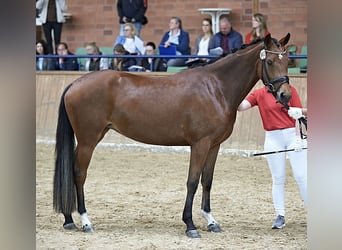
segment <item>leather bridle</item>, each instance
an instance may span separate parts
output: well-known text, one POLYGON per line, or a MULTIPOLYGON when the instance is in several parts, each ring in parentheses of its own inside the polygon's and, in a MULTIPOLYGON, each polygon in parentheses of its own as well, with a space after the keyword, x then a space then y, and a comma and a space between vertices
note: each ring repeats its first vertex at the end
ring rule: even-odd
MULTIPOLYGON (((264 84, 268 89, 269 92, 271 92, 278 102, 282 104, 284 109, 288 110, 290 106, 286 103, 281 101, 282 100, 277 100, 277 93, 281 86, 285 83, 289 83, 289 78, 287 75, 278 77, 271 80, 268 74, 266 66, 266 53, 277 54, 280 60, 284 56, 282 55, 288 53, 285 51, 281 51, 279 52, 267 50, 266 51, 265 46, 263 43, 260 53, 260 58, 262 62, 262 73, 263 77, 262 80, 264 84), (279 83, 279 85, 276 89, 275 84, 279 83)), ((307 119, 303 117, 302 117, 297 120, 299 120, 299 124, 301 137, 302 139, 306 139, 308 135, 303 132, 303 126, 305 126, 305 130, 307 130, 307 119)))
POLYGON ((277 100, 277 92, 284 83, 289 83, 289 78, 287 75, 278 77, 271 80, 267 71, 266 62, 266 57, 267 53, 273 54, 277 54, 280 60, 284 56, 282 55, 288 53, 285 51, 281 51, 279 52, 267 50, 266 51, 265 46, 263 43, 260 53, 260 58, 262 62, 262 76, 263 74, 262 80, 264 84, 268 89, 268 91, 272 93, 278 102, 280 102, 284 107, 288 109, 288 107, 287 103, 284 103, 279 100, 277 100), (279 83, 278 87, 275 87, 275 84, 277 84, 279 83))

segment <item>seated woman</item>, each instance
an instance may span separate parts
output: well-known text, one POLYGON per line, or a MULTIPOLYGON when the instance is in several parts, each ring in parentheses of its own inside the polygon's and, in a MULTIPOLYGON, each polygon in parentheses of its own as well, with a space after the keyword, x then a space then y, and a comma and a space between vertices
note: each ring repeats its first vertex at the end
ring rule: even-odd
MULTIPOLYGON (((95 58, 96 57, 92 58, 87 58, 85 64, 85 70, 88 71, 96 71, 101 70, 108 69, 109 65, 108 60, 108 58, 99 57, 95 58)), ((102 53, 97 46, 95 42, 91 42, 86 45, 86 51, 87 55, 101 55, 102 53)))
POLYGON ((139 37, 135 34, 137 34, 135 26, 131 23, 125 23, 124 26, 124 35, 120 36, 118 36, 114 44, 114 48, 117 44, 122 44, 126 51, 127 51, 131 54, 135 54, 142 55, 145 53, 145 49, 143 40, 139 37))
MULTIPOLYGON (((118 71, 129 71, 129 67, 136 65, 136 60, 133 58, 126 58, 114 57, 116 58, 112 58, 111 63, 110 61, 109 69, 112 69, 118 71)), ((130 55, 130 53, 126 50, 125 49, 122 44, 117 44, 114 48, 113 52, 114 52, 115 55, 130 55)))
MULTIPOLYGON (((42 71, 43 70, 53 70, 55 69, 54 60, 51 58, 36 57, 36 70, 42 71)), ((36 55, 48 55, 48 48, 47 44, 45 40, 38 40, 36 43, 36 55)))
MULTIPOLYGON (((172 17, 169 23, 169 31, 165 33, 161 40, 160 45, 161 45, 167 48, 167 47, 172 46, 176 46, 176 55, 190 55, 190 48, 189 44, 190 42, 189 33, 183 30, 182 27, 182 22, 180 18, 178 17, 172 17)), ((174 58, 168 60, 168 66, 184 66, 187 59, 185 58, 174 58)))
POLYGON ((76 57, 65 57, 63 56, 70 55, 74 55, 73 53, 69 51, 67 43, 63 42, 62 42, 57 45, 57 55, 61 56, 57 58, 53 58, 53 67, 52 65, 53 70, 56 70, 75 71, 79 70, 79 65, 76 57))

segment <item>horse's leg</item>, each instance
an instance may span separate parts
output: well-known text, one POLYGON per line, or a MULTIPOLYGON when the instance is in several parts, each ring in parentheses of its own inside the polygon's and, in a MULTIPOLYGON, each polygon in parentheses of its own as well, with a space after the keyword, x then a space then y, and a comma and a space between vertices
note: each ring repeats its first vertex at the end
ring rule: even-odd
POLYGON ((75 225, 71 215, 72 214, 68 215, 70 214, 66 215, 68 214, 63 214, 65 219, 65 221, 63 225, 63 228, 67 230, 72 230, 77 229, 76 225, 75 225))
POLYGON ((191 146, 190 164, 187 183, 187 194, 184 208, 183 213, 183 220, 187 227, 186 232, 186 236, 193 238, 199 238, 200 234, 197 231, 192 218, 192 209, 194 196, 198 186, 199 180, 204 164, 206 160, 209 149, 209 141, 205 140, 202 140, 191 146))
POLYGON ((202 198, 201 211, 204 218, 207 219, 207 227, 209 231, 214 232, 220 232, 221 230, 218 223, 217 222, 213 217, 211 213, 210 202, 210 192, 211 190, 214 171, 216 161, 218 152, 220 147, 220 145, 218 145, 210 150, 202 172, 201 178, 202 190, 203 188, 202 198))
POLYGON ((74 172, 76 188, 77 195, 77 199, 78 211, 81 217, 82 223, 82 230, 85 232, 94 232, 94 229, 90 221, 87 216, 85 205, 84 194, 84 185, 87 175, 87 170, 96 144, 92 145, 83 144, 79 143, 76 149, 76 160, 74 172))

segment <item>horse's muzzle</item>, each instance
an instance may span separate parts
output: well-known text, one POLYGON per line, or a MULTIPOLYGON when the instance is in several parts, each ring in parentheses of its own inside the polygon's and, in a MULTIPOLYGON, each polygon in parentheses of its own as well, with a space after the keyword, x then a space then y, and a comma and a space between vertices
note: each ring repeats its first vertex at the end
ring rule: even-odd
POLYGON ((292 94, 289 83, 284 83, 279 89, 277 92, 277 98, 276 98, 278 102, 287 104, 290 100, 292 96, 292 94))

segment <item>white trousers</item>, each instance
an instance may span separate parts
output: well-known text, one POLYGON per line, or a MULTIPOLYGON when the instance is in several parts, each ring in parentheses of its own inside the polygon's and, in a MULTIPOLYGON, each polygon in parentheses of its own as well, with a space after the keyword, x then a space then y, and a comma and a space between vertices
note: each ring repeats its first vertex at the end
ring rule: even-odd
MULTIPOLYGON (((272 196, 276 215, 281 215, 285 216, 285 192, 286 170, 286 153, 276 153, 267 155, 268 164, 272 175, 272 196)), ((287 152, 288 156, 295 180, 299 188, 302 200, 303 200, 306 207, 307 203, 307 150, 303 150, 299 152, 291 151, 287 152)), ((293 148, 296 140, 296 133, 295 128, 288 128, 286 129, 276 130, 270 131, 266 131, 264 149, 266 151, 275 151, 293 148)), ((307 147, 307 141, 304 139, 304 147, 307 147)))

